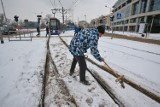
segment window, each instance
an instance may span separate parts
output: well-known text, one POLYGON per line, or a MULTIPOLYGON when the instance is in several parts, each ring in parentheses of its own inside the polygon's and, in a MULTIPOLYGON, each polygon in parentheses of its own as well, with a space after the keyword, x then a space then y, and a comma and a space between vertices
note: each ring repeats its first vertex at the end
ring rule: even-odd
POLYGON ((134 19, 130 19, 130 23, 136 23, 136 18, 132 18, 134 19))
POLYGON ((144 23, 144 17, 139 17, 138 20, 139 23, 144 23))
POLYGON ((147 0, 142 0, 141 5, 140 13, 144 13, 146 8, 147 0))
POLYGON ((128 6, 125 8, 124 17, 125 18, 130 16, 131 6, 128 6))
POLYGON ((130 32, 134 32, 135 30, 135 26, 129 26, 129 30, 130 32))
POLYGON ((131 3, 131 0, 127 0, 127 4, 131 3))
POLYGON ((56 26, 56 20, 51 20, 50 24, 52 25, 50 26, 56 26))
POLYGON ((133 6, 133 14, 132 15, 138 14, 139 2, 136 2, 133 6))
POLYGON ((151 0, 150 8, 149 11, 151 11, 160 10, 160 0, 151 0))

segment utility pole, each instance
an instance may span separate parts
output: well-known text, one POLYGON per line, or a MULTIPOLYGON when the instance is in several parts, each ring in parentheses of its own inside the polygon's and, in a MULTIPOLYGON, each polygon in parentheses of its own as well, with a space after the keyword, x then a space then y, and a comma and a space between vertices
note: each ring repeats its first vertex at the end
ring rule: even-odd
POLYGON ((54 8, 56 9, 51 9, 53 14, 54 14, 54 18, 55 16, 55 14, 58 10, 61 14, 62 12, 62 22, 64 25, 64 14, 66 14, 68 10, 63 8, 62 6, 62 9, 58 9, 54 8))
POLYGON ((64 8, 62 6, 62 21, 64 25, 64 8))
POLYGON ((84 15, 85 19, 85 29, 86 27, 86 14, 84 15))
POLYGON ((54 19, 55 17, 55 15, 57 11, 60 11, 60 9, 53 8, 55 9, 51 9, 51 10, 54 15, 54 19))
POLYGON ((2 7, 4 16, 5 18, 5 22, 7 22, 7 20, 4 7, 3 2, 2 0, 1 1, 2 7))
MULTIPOLYGON (((152 28, 155 16, 154 14, 152 17, 152 20, 149 33, 151 33, 152 28)), ((148 37, 149 37, 149 36, 148 35, 148 37)))
POLYGON ((66 12, 70 10, 64 9, 62 6, 62 13, 61 11, 62 15, 62 21, 64 25, 64 14, 68 13, 66 12))

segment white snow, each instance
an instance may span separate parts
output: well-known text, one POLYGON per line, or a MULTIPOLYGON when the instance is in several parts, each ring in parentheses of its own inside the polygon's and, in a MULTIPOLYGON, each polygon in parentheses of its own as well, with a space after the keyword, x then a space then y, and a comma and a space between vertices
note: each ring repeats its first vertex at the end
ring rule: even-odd
MULTIPOLYGON (((4 44, 0 44, 0 96, 0 107, 37 107, 41 100, 42 80, 42 76, 44 73, 44 67, 46 55, 46 44, 47 38, 45 38, 45 32, 41 32, 41 36, 33 39, 32 41, 10 41, 10 43, 6 37, 4 40, 4 44)), ((159 79, 160 71, 160 45, 156 45, 152 44, 144 43, 128 40, 105 37, 99 38, 99 43, 98 48, 101 55, 111 67, 119 73, 124 74, 126 78, 135 82, 145 88, 160 96, 160 77, 159 79)), ((50 48, 51 54, 55 63, 60 74, 59 79, 63 80, 68 88, 70 93, 75 99, 77 104, 81 107, 88 107, 86 106, 97 107, 103 105, 106 107, 110 107, 117 106, 107 93, 101 88, 93 77, 86 70, 86 75, 88 80, 93 83, 89 86, 85 86, 79 82, 79 66, 77 65, 74 78, 68 75, 72 60, 72 56, 68 50, 63 44, 58 37, 54 35, 50 40, 50 48), (87 101, 89 98, 91 101, 89 104, 87 101)), ((126 84, 125 85, 126 89, 122 89, 119 84, 115 82, 115 77, 104 71, 87 61, 87 67, 101 76, 112 89, 118 98, 123 102, 126 107, 159 107, 160 104, 156 102, 140 92, 126 84)), ((56 105, 53 99, 56 94, 57 90, 55 80, 57 78, 51 77, 49 78, 51 85, 49 86, 48 93, 50 93, 46 97, 45 101, 48 107, 55 107, 56 105)), ((69 44, 72 37, 74 33, 73 31, 67 31, 60 35, 69 44)), ((87 54, 89 58, 90 58, 102 66, 104 64, 99 62, 90 54, 90 50, 89 49, 87 54)), ((32 35, 35 36, 36 32, 32 35)))
POLYGON ((46 49, 45 45, 47 40, 43 39, 35 38, 37 39, 33 39, 33 41, 14 41, 10 42, 6 39, 3 39, 5 43, 0 45, 0 88, 0 106, 3 107, 30 107, 37 106, 41 98, 42 80, 41 74, 43 74, 44 70, 44 66, 46 49))

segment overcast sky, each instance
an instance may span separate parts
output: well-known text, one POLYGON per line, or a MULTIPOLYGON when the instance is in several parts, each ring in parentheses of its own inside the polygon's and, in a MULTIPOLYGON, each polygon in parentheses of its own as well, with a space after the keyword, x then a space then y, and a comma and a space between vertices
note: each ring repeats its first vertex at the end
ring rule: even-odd
MULTIPOLYGON (((61 5, 59 1, 59 0, 3 0, 4 7, 5 9, 6 17, 10 19, 14 20, 14 15, 18 15, 20 20, 21 18, 22 20, 27 19, 31 21, 37 21, 37 14, 41 14, 44 18, 46 15, 47 14, 52 14, 53 16, 51 9, 56 8, 61 9, 62 5, 64 8, 65 9, 69 9, 71 10, 67 12, 69 13, 65 15, 65 19, 66 17, 66 16, 75 22, 77 22, 79 18, 79 20, 85 20, 85 16, 86 14, 86 19, 89 23, 91 20, 92 19, 99 17, 97 16, 105 15, 109 14, 110 10, 110 9, 105 7, 106 4, 108 7, 112 7, 117 0, 60 0, 61 1, 61 5)), ((57 18, 62 19, 61 16, 62 16, 61 14, 57 12, 56 15, 57 18)), ((3 13, 2 9, 2 5, 0 5, 0 13, 3 13)))

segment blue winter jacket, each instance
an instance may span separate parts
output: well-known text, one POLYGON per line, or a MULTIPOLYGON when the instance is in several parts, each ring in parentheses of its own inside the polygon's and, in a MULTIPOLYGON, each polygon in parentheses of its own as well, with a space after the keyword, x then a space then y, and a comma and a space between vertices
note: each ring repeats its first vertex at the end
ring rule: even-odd
POLYGON ((84 29, 79 32, 78 33, 78 34, 73 37, 70 43, 69 50, 73 56, 83 56, 85 52, 86 54, 87 50, 88 49, 90 48, 91 52, 91 53, 95 58, 101 62, 102 61, 102 57, 101 57, 97 48, 98 44, 99 35, 98 34, 98 30, 95 28, 87 28, 85 29, 84 29))

